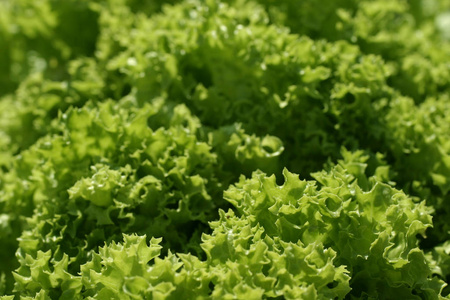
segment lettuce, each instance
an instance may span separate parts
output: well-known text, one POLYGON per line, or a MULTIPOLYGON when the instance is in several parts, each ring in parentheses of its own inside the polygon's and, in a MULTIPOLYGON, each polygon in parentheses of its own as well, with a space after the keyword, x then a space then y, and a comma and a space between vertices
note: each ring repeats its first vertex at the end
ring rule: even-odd
POLYGON ((0 247, 0 299, 364 299, 448 299, 449 266, 450 122, 449 76, 448 1, 308 1, 209 0, 157 1, 112 0, 54 1, 7 0, 0 3, 0 247))
POLYGON ((68 258, 67 254, 52 256, 51 250, 46 252, 38 251, 36 257, 25 255, 16 274, 16 289, 21 287, 29 293, 44 289, 59 288, 60 294, 55 293, 50 297, 92 297, 96 299, 118 299, 157 298, 170 299, 180 297, 217 299, 243 297, 258 298, 283 296, 288 299, 326 299, 345 296, 378 298, 392 293, 410 299, 420 299, 419 295, 432 299, 438 296, 445 283, 430 277, 432 267, 423 251, 419 249, 417 235, 422 234, 431 224, 429 209, 422 203, 416 204, 402 192, 371 177, 364 177, 365 156, 344 152, 345 159, 327 171, 315 174, 318 181, 301 181, 296 174, 284 171, 284 183, 280 186, 276 184, 274 175, 269 177, 259 171, 250 178, 241 177, 240 181, 225 192, 225 198, 237 208, 238 215, 232 210, 226 211, 220 210, 220 219, 210 223, 212 234, 203 234, 201 246, 206 255, 205 261, 191 254, 168 254, 160 259, 161 239, 152 238, 149 245, 145 236, 124 234, 122 243, 112 242, 91 253, 89 261, 80 266, 79 276, 71 276, 68 272, 68 258))

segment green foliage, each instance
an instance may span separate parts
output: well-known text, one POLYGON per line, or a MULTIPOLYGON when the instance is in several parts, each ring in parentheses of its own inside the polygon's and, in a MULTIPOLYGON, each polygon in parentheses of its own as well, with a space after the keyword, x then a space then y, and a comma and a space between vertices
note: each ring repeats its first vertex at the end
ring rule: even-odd
POLYGON ((0 0, 0 245, 0 299, 448 299, 450 272, 450 207, 450 73, 449 4, 448 0, 278 1, 238 0, 231 1, 43 0, 0 0))

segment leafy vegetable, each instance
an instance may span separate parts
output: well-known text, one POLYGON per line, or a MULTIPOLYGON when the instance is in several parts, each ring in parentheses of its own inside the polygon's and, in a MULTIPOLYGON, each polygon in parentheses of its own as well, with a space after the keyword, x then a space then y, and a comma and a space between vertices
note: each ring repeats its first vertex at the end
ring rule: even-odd
POLYGON ((353 299, 447 299, 449 294, 450 138, 450 77, 448 23, 450 4, 447 0, 279 1, 238 0, 228 1, 151 1, 117 0, 49 1, 0 1, 0 241, 0 299, 353 299))

